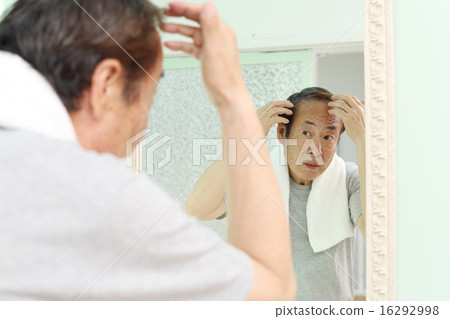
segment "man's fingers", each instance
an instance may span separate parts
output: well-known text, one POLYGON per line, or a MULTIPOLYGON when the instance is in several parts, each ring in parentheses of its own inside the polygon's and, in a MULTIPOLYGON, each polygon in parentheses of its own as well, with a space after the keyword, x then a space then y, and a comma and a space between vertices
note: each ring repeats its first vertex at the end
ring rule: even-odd
POLYGON ((171 23, 165 23, 161 25, 161 30, 168 33, 176 33, 189 37, 193 39, 195 44, 199 46, 203 45, 202 44, 202 41, 201 32, 199 28, 183 25, 171 23))
POLYGON ((292 115, 293 113, 294 112, 290 109, 282 107, 276 107, 271 109, 271 113, 270 117, 277 116, 280 114, 292 115))
POLYGON ((289 120, 283 117, 277 117, 275 123, 277 123, 288 124, 289 122, 289 120))
POLYGON ((279 123, 282 124, 288 124, 289 122, 289 120, 285 118, 281 117, 273 117, 272 119, 271 117, 270 123, 269 121, 271 127, 275 124, 279 123))
POLYGON ((349 114, 339 108, 335 108, 328 110, 329 115, 330 114, 333 114, 342 119, 342 120, 347 119, 348 115, 349 114))
POLYGON ((332 96, 332 100, 341 100, 346 102, 351 108, 355 107, 356 109, 358 106, 358 105, 353 98, 347 95, 343 94, 335 94, 332 96))
POLYGON ((207 32, 205 33, 213 32, 217 32, 218 27, 221 23, 221 21, 218 17, 217 11, 215 5, 211 2, 207 2, 202 6, 200 16, 200 23, 202 28, 202 32, 207 32))
POLYGON ((365 110, 364 101, 361 102, 356 96, 352 96, 353 101, 354 100, 362 114, 364 114, 365 110))
POLYGON ((352 98, 358 106, 360 106, 364 104, 355 96, 351 96, 352 98))
POLYGON ((284 100, 280 101, 274 101, 270 102, 264 106, 268 108, 266 109, 270 109, 276 107, 286 107, 291 108, 295 106, 289 101, 287 100, 284 100))
POLYGON ((289 101, 287 100, 283 100, 281 101, 276 101, 272 102, 273 104, 273 106, 280 107, 287 107, 291 108, 295 106, 289 101))
POLYGON ((201 50, 199 47, 192 43, 181 42, 177 41, 169 41, 164 43, 166 47, 172 50, 177 51, 182 51, 193 56, 198 59, 199 59, 201 50))
POLYGON ((343 110, 344 112, 349 113, 353 113, 354 111, 348 104, 343 101, 333 101, 328 103, 328 106, 338 108, 343 110))
POLYGON ((181 2, 170 2, 169 4, 169 8, 164 9, 164 14, 168 16, 177 17, 185 17, 191 20, 198 22, 200 22, 200 18, 202 7, 202 5, 200 4, 181 2))

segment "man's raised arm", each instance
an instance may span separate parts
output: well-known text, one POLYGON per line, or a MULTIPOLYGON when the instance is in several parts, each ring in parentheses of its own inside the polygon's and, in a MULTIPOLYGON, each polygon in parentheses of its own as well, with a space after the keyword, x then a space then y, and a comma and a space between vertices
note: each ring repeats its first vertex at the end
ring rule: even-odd
POLYGON ((204 81, 210 98, 219 111, 222 125, 222 133, 224 140, 224 158, 229 160, 229 155, 236 158, 236 165, 226 165, 226 191, 228 195, 228 219, 229 227, 228 242, 251 257, 254 268, 254 283, 247 299, 270 300, 280 299, 285 300, 295 298, 296 286, 291 253, 288 219, 284 210, 282 197, 265 146, 260 150, 260 154, 267 165, 260 165, 253 160, 246 166, 240 164, 246 157, 251 155, 244 143, 244 138, 254 145, 260 139, 265 137, 252 100, 246 88, 240 65, 236 38, 233 30, 219 18, 212 3, 201 5, 175 2, 164 13, 169 16, 185 17, 200 23, 200 28, 175 24, 166 24, 162 26, 163 31, 182 34, 193 39, 194 43, 176 42, 164 43, 169 49, 180 50, 193 55, 201 61, 204 81), (229 140, 236 147, 229 148, 229 140))

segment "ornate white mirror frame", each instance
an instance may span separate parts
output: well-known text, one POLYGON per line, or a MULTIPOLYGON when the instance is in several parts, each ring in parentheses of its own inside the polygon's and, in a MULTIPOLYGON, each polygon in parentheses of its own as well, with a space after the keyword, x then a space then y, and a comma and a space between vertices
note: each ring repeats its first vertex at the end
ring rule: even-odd
POLYGON ((366 204, 367 216, 366 227, 367 249, 366 247, 367 300, 396 300, 396 223, 395 142, 394 75, 393 38, 393 23, 392 0, 365 0, 365 85, 366 107, 366 171, 367 193, 366 204))

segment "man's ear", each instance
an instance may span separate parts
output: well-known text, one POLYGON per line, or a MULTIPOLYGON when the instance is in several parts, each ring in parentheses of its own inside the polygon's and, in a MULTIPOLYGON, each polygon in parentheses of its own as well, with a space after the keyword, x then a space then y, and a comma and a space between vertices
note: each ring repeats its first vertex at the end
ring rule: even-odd
POLYGON ((95 119, 101 118, 106 112, 121 104, 116 102, 121 100, 124 87, 124 71, 121 63, 117 59, 107 58, 98 63, 92 75, 91 80, 89 105, 91 116, 95 119))
POLYGON ((277 134, 278 138, 280 141, 281 143, 281 139, 285 139, 287 138, 286 133, 286 125, 282 123, 278 123, 277 130, 277 134))

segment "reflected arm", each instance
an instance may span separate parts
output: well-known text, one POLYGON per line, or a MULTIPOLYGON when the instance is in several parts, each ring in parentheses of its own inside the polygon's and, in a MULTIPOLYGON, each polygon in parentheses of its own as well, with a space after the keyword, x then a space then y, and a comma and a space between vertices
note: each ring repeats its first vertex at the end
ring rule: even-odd
POLYGON ((225 179, 226 169, 224 160, 217 160, 212 163, 199 179, 194 189, 188 197, 186 201, 186 209, 189 214, 201 220, 213 220, 223 215, 226 211, 226 205, 224 201, 225 191, 225 179))

